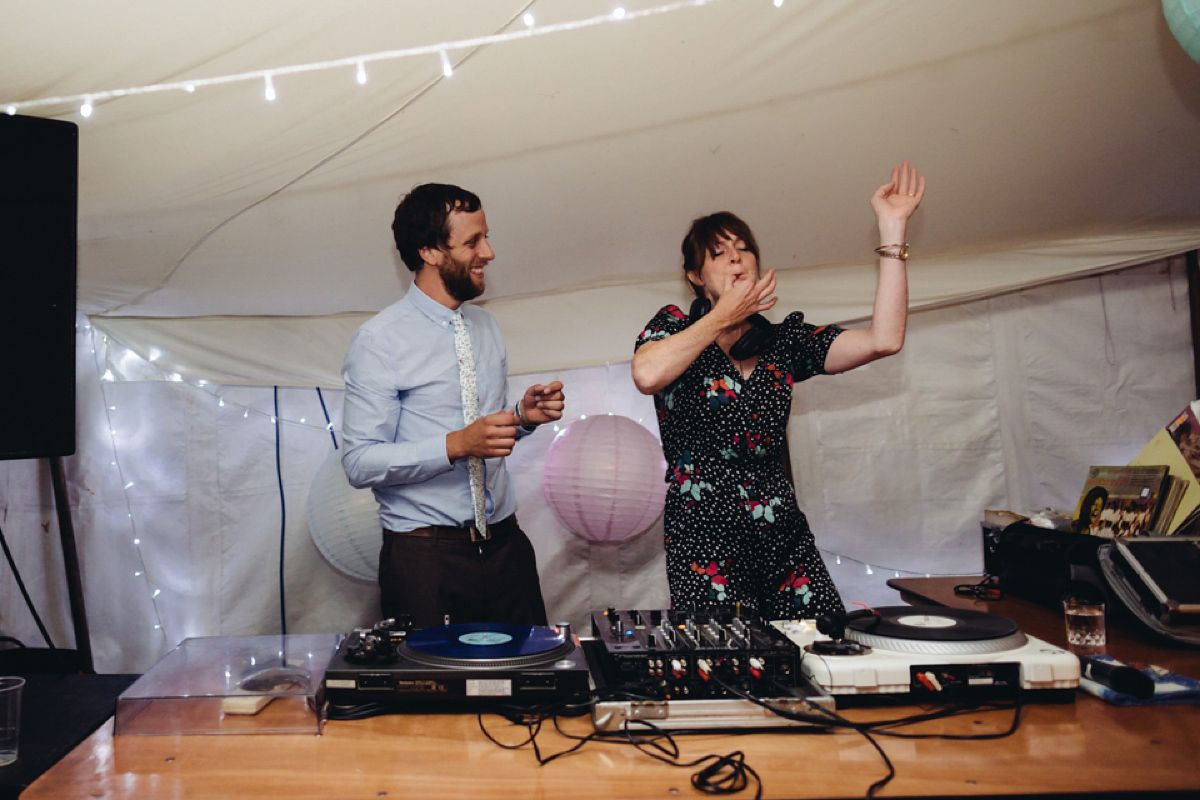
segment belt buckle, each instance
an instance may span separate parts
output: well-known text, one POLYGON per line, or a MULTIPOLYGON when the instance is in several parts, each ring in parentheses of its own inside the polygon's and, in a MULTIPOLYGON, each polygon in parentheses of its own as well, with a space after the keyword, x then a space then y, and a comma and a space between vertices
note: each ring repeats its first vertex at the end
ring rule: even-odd
POLYGON ((490 536, 486 530, 481 534, 475 522, 471 522, 466 526, 470 535, 470 539, 473 543, 489 540, 490 536))

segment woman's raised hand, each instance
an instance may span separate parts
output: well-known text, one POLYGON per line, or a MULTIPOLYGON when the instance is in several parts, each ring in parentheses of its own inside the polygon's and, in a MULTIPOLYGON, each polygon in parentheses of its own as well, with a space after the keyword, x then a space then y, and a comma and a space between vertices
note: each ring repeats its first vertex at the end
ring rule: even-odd
POLYGON ((871 204, 881 225, 890 222, 894 223, 907 221, 917 209, 925 192, 925 177, 919 176, 916 169, 912 167, 906 162, 893 168, 891 180, 879 188, 871 198, 871 204))

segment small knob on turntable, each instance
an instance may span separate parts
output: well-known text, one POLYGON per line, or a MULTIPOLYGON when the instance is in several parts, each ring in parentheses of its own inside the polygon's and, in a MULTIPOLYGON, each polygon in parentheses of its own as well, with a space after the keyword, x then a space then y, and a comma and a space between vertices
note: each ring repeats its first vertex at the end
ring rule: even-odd
POLYGON ((568 621, 560 621, 555 624, 555 629, 563 638, 565 640, 569 641, 572 637, 572 624, 568 621))

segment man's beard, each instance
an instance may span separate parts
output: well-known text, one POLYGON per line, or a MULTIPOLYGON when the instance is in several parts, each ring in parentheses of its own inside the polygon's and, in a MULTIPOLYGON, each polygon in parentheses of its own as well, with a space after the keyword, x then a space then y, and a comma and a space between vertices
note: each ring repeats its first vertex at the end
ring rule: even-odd
POLYGON ((470 301, 482 294, 485 287, 477 284, 472 278, 470 271, 470 264, 466 262, 460 262, 447 254, 446 262, 439 267, 439 274, 444 285, 450 296, 460 303, 470 301))

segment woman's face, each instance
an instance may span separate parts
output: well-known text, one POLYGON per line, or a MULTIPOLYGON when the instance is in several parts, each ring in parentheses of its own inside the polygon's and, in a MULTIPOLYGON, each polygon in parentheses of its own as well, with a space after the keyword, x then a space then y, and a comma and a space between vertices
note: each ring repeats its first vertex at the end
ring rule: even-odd
POLYGON ((715 249, 707 255, 698 275, 689 274, 689 279, 695 284, 703 287, 708 297, 715 302, 728 284, 744 280, 757 281, 759 276, 757 259, 743 240, 737 237, 722 236, 718 239, 715 249))

